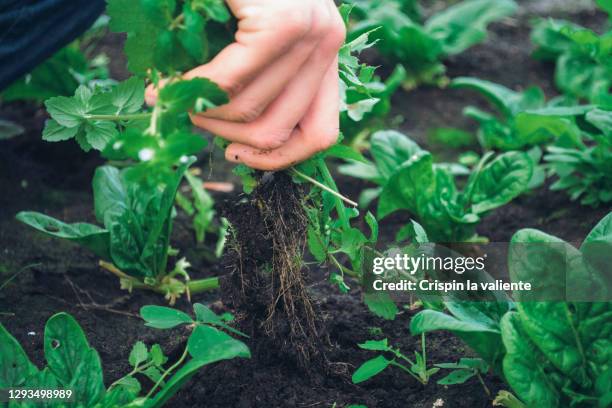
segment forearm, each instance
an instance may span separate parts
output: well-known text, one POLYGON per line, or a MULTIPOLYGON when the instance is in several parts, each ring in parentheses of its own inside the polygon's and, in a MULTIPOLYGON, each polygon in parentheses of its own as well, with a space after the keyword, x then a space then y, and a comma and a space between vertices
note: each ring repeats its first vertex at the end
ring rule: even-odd
POLYGON ((64 46, 76 38, 91 26, 98 16, 103 12, 105 4, 104 0, 90 0, 86 1, 68 0, 6 0, 0 3, 0 91, 31 70, 64 46))

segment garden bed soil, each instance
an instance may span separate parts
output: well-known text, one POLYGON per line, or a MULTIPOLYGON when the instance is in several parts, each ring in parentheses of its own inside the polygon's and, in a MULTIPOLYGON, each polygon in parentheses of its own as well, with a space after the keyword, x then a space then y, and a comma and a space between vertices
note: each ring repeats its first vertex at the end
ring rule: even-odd
MULTIPOLYGON (((15 221, 14 216, 19 210, 38 210, 67 221, 93 221, 90 181, 94 170, 102 161, 93 154, 83 154, 74 143, 48 144, 39 139, 45 116, 44 111, 27 104, 0 105, 0 117, 15 121, 26 128, 26 134, 0 144, 0 287, 0 321, 22 344, 37 366, 43 366, 43 330, 45 321, 60 310, 72 314, 83 327, 91 343, 101 354, 107 384, 129 372, 128 355, 133 342, 160 343, 168 354, 178 358, 188 334, 185 329, 161 331, 146 328, 137 316, 140 307, 149 304, 164 304, 164 298, 154 293, 136 292, 128 296, 114 277, 97 267, 97 261, 92 254, 71 244, 45 237, 15 221)), ((350 375, 361 363, 373 356, 371 352, 360 350, 356 344, 369 339, 386 337, 408 355, 419 349, 419 339, 409 336, 408 325, 414 310, 403 310, 395 321, 389 322, 373 316, 360 301, 360 291, 354 288, 348 295, 339 294, 327 281, 327 270, 311 265, 306 286, 328 325, 329 343, 322 346, 331 364, 329 370, 310 370, 308 376, 291 361, 273 353, 247 360, 228 361, 205 367, 168 405, 177 407, 325 407, 364 404, 370 408, 431 407, 443 401, 445 407, 490 407, 492 401, 475 378, 463 385, 446 387, 431 383, 426 388, 402 372, 392 368, 362 385, 352 385, 350 375)), ((542 86, 549 95, 554 94, 551 66, 530 60, 526 15, 495 25, 489 41, 450 61, 448 72, 451 76, 477 76, 511 86, 534 84, 542 86)), ((485 218, 478 231, 495 242, 507 242, 515 231, 522 227, 535 227, 570 241, 579 241, 609 209, 589 210, 569 201, 566 195, 542 188, 518 199, 485 218)), ((396 94, 394 113, 405 115, 404 130, 427 145, 426 130, 436 126, 473 126, 460 115, 464 106, 475 103, 473 94, 425 87, 409 94, 396 94)), ((228 273, 217 263, 210 263, 195 242, 188 217, 179 213, 172 242, 194 264, 192 278, 222 275, 228 273)), ((449 362, 471 353, 458 339, 447 333, 435 333, 427 336, 428 359, 433 363, 449 362)), ((382 237, 390 243, 397 224, 409 220, 405 215, 394 215, 382 224, 382 237)), ((337 177, 343 194, 356 198, 363 185, 351 179, 337 177)), ((602 15, 580 10, 572 19, 597 26, 605 21, 602 15)), ((217 292, 198 296, 193 301, 208 303, 217 311, 226 311, 217 292)), ((497 377, 489 375, 484 379, 493 395, 504 385, 497 377)), ((213 176, 216 180, 229 179, 229 173, 216 171, 213 176)), ((186 300, 181 298, 177 306, 185 311, 191 309, 186 300)), ((217 195, 218 202, 231 197, 217 195)), ((203 157, 203 166, 207 167, 208 157, 203 157)))

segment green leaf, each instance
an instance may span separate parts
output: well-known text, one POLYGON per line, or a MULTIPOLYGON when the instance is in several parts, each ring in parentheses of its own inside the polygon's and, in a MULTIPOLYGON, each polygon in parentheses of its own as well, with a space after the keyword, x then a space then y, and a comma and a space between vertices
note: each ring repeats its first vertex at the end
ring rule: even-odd
POLYGON ((418 212, 419 204, 419 200, 425 200, 429 199, 432 189, 434 177, 431 154, 427 152, 422 151, 416 153, 399 167, 391 177, 388 182, 383 188, 378 205, 378 217, 380 219, 397 210, 401 209, 405 209, 413 213, 418 212))
POLYGON ((476 375, 476 371, 461 369, 463 370, 456 370, 452 372, 443 378, 437 381, 437 384, 442 385, 450 385, 463 384, 468 380, 476 375))
POLYGON ((180 42, 185 49, 196 61, 203 62, 205 54, 205 38, 203 38, 202 33, 204 29, 205 21, 203 17, 197 12, 192 9, 186 2, 183 7, 184 27, 179 30, 177 36, 180 42))
POLYGON ((189 338, 187 347, 190 354, 193 358, 208 364, 223 360, 237 358, 237 357, 250 358, 250 352, 248 348, 244 343, 233 338, 227 334, 219 330, 209 326, 198 325, 194 330, 189 338))
POLYGON ((433 331, 442 330, 447 330, 455 332, 487 332, 499 334, 499 329, 482 322, 475 320, 461 320, 442 312, 431 310, 423 310, 413 317, 410 323, 411 334, 416 335, 433 331))
POLYGON ((110 260, 109 239, 109 235, 108 231, 92 224, 82 223, 67 224, 53 218, 37 212, 22 212, 16 215, 17 220, 39 231, 51 236, 69 240, 77 243, 89 249, 98 256, 106 260, 110 260))
POLYGON ((374 158, 378 172, 387 181, 398 169, 405 162, 413 158, 414 155, 423 151, 418 145, 409 138, 399 132, 390 130, 380 131, 374 133, 371 139, 371 153, 374 158))
POLYGON ((215 83, 205 78, 196 78, 189 80, 183 80, 172 83, 165 86, 160 90, 158 102, 159 106, 169 115, 185 112, 193 109, 195 112, 202 112, 210 108, 225 104, 229 101, 227 94, 215 83))
POLYGON ((364 343, 358 344, 359 347, 366 350, 379 351, 386 351, 390 349, 388 345, 388 339, 384 339, 382 340, 369 340, 364 343))
POLYGON ((151 360, 155 366, 161 366, 167 362, 167 357, 165 356, 161 347, 159 344, 154 344, 151 348, 150 352, 150 356, 151 360))
POLYGON ((326 156, 336 157, 345 160, 353 160, 359 162, 366 163, 370 163, 361 153, 350 147, 345 145, 339 144, 335 144, 324 152, 326 156))
POLYGON ((385 357, 381 355, 367 361, 360 366, 355 372, 352 376, 352 383, 357 384, 367 380, 375 376, 381 372, 388 367, 391 363, 391 361, 386 359, 385 357))
POLYGON ((112 88, 110 95, 111 103, 116 109, 115 114, 135 113, 141 109, 144 103, 144 97, 145 91, 144 82, 137 77, 131 77, 131 78, 123 82, 112 88))
POLYGON ((38 372, 37 368, 31 363, 23 349, 14 337, 0 323, 0 366, 4 368, 0 372, 0 388, 10 388, 23 386, 28 378, 38 372))
POLYGON ((544 102, 544 96, 543 91, 537 88, 529 88, 522 93, 515 92, 501 85, 488 81, 475 78, 460 77, 453 80, 451 84, 451 88, 460 89, 468 89, 476 91, 480 93, 485 97, 501 111, 505 117, 509 118, 524 110, 540 108, 544 102))
POLYGON ((554 369, 543 357, 541 353, 529 339, 527 333, 523 330, 517 313, 508 313, 502 320, 501 324, 503 342, 506 352, 503 363, 504 375, 518 397, 530 406, 536 406, 544 408, 560 407, 559 394, 553 382, 554 369))
POLYGON ((116 382, 116 386, 123 388, 127 392, 132 395, 136 396, 140 393, 141 389, 141 385, 139 381, 135 378, 131 376, 127 376, 122 378, 116 382))
POLYGON ((132 367, 135 367, 147 360, 149 353, 146 345, 141 341, 139 341, 134 344, 130 353, 128 361, 132 367))
POLYGON ((312 225, 309 225, 307 232, 307 239, 308 247, 310 252, 318 262, 323 262, 327 257, 327 248, 323 244, 323 240, 318 231, 315 230, 312 225))
POLYGON ((181 311, 167 307, 149 305, 141 307, 140 314, 145 321, 145 325, 151 327, 159 329, 170 329, 182 324, 189 324, 193 323, 192 317, 181 311))
POLYGON ((443 50, 446 55, 452 55, 457 54, 482 41, 486 38, 486 29, 489 23, 499 20, 514 13, 518 7, 514 1, 508 0, 470 0, 461 2, 431 17, 425 24, 426 30, 435 38, 443 43, 443 50))
POLYGON ((44 141, 51 142, 55 142, 64 141, 75 137, 78 131, 78 127, 67 128, 59 124, 60 123, 52 119, 47 122, 43 131, 42 137, 44 141))
POLYGON ((44 347, 45 355, 49 368, 63 386, 75 390, 75 400, 89 406, 93 405, 103 396, 104 390, 102 366, 97 352, 90 347, 83 331, 74 318, 65 313, 58 313, 50 318, 46 324, 44 334, 44 347))
POLYGON ((203 10, 207 15, 211 19, 220 23, 225 23, 229 21, 231 17, 231 15, 224 1, 222 0, 193 0, 192 4, 194 8, 203 10))
POLYGON ((147 408, 160 408, 174 395, 180 390, 183 385, 205 365, 209 364, 209 362, 195 359, 192 359, 185 364, 179 369, 175 373, 167 382, 165 386, 147 402, 147 408))
POLYGON ((471 197, 472 211, 477 214, 481 214, 506 204, 519 195, 524 192, 533 174, 533 163, 527 154, 518 152, 509 152, 499 156, 494 160, 488 164, 478 173, 473 177, 473 187, 467 187, 468 191, 473 188, 471 197))
POLYGON ((375 292, 371 293, 364 293, 364 301, 370 311, 375 315, 386 320, 393 320, 396 316, 399 311, 396 304, 390 297, 387 293, 383 292, 375 292))

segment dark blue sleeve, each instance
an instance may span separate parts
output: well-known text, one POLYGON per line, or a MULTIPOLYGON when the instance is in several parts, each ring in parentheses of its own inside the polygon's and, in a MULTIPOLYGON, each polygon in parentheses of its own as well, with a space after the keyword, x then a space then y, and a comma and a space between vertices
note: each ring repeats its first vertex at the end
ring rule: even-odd
POLYGON ((105 0, 0 0, 0 91, 25 74, 87 30, 104 10, 105 0))

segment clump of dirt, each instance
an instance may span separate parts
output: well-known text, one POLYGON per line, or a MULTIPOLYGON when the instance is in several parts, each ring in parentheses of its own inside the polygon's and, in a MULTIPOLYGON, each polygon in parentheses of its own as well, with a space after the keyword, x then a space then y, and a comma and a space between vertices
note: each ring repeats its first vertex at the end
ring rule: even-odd
POLYGON ((254 354, 262 356, 280 351, 286 357, 290 357, 302 368, 310 367, 313 362, 323 362, 320 344, 322 325, 315 310, 316 306, 306 289, 304 264, 302 260, 308 220, 303 206, 304 191, 285 173, 267 173, 262 177, 258 187, 247 197, 242 196, 227 206, 223 214, 231 223, 231 236, 225 261, 232 274, 222 285, 224 302, 231 304, 238 313, 238 320, 242 329, 250 333, 254 340, 254 354))

